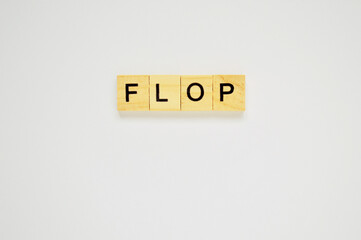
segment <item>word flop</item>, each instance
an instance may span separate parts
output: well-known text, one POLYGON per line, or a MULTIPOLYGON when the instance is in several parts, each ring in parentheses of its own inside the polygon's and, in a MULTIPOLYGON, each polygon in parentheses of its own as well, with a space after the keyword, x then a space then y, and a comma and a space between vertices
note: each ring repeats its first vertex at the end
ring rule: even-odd
POLYGON ((213 111, 245 111, 245 75, 119 75, 117 78, 117 107, 119 111, 213 111))

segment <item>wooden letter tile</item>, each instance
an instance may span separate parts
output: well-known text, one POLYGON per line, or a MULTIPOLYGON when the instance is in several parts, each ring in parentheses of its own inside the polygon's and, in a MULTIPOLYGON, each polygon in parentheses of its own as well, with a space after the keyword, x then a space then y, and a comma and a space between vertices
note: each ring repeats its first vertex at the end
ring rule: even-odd
POLYGON ((181 111, 212 111, 212 84, 213 82, 212 75, 187 75, 185 76, 181 76, 181 111))
POLYGON ((245 111, 245 75, 213 75, 213 110, 220 111, 245 111))
POLYGON ((119 111, 149 111, 149 75, 118 75, 117 78, 117 106, 119 111))
POLYGON ((150 75, 150 111, 180 111, 180 75, 150 75))

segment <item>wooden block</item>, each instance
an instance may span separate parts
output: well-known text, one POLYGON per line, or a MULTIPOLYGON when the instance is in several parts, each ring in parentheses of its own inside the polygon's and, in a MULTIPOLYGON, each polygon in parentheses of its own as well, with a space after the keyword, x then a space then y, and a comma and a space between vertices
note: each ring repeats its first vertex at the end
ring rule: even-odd
POLYGON ((150 111, 180 111, 180 75, 150 75, 150 111))
POLYGON ((149 75, 118 75, 117 78, 117 106, 119 111, 149 111, 149 75))
POLYGON ((220 111, 245 111, 245 75, 213 75, 213 110, 220 111))
POLYGON ((212 111, 212 88, 213 80, 212 75, 188 75, 184 76, 181 76, 181 111, 212 111))

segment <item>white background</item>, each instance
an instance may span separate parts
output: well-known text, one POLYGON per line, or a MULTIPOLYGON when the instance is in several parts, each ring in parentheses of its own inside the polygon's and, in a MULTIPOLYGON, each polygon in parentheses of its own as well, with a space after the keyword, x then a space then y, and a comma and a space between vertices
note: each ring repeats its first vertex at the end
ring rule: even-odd
POLYGON ((122 239, 126 240, 145 239, 165 240, 174 239, 271 239, 278 240, 301 239, 361 239, 361 94, 360 66, 361 62, 361 2, 357 0, 250 1, 200 0, 173 1, 20 1, 0 0, 0 239, 122 239), (118 113, 116 109, 116 78, 117 74, 246 74, 246 113, 208 112, 204 113, 168 112, 118 113))

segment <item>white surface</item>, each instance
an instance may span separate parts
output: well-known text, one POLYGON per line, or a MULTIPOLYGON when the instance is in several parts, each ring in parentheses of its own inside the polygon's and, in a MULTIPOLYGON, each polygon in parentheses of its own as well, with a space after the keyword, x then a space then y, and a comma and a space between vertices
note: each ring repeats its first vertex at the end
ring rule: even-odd
POLYGON ((0 8, 0 239, 157 239, 228 239, 309 239, 361 239, 361 141, 360 116, 361 96, 360 66, 361 60, 361 1, 350 1, 144 1, 2 1, 0 8), (116 74, 223 74, 246 74, 246 112, 242 114, 213 112, 207 113, 174 112, 170 113, 117 113, 116 108, 116 74))

